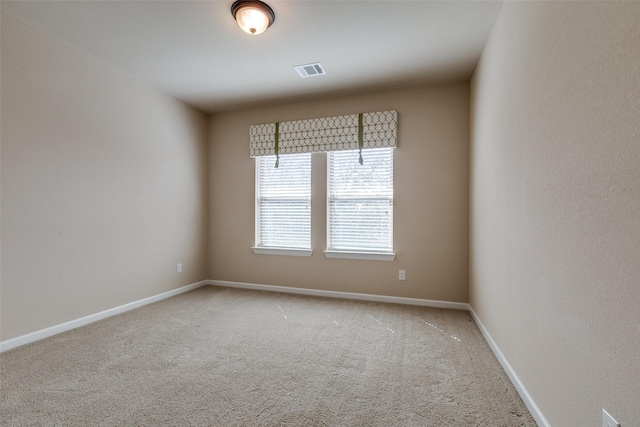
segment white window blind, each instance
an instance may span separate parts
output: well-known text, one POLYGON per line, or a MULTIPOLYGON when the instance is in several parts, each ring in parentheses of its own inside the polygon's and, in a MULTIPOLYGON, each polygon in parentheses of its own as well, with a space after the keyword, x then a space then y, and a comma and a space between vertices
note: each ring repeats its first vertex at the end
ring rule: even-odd
POLYGON ((358 163, 359 150, 328 152, 328 251, 339 251, 393 252, 393 148, 380 148, 363 150, 364 161, 362 166, 358 163))
POLYGON ((311 153, 302 154, 280 155, 279 168, 275 168, 276 155, 256 157, 256 248, 310 249, 311 245, 311 153))

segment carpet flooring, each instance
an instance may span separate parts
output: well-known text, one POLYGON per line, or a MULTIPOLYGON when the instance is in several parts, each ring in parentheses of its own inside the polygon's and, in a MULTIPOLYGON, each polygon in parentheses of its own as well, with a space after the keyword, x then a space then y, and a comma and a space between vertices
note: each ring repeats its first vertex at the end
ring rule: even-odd
POLYGON ((536 426, 533 420, 467 311, 332 299, 208 286, 0 354, 0 426, 504 426, 536 426))

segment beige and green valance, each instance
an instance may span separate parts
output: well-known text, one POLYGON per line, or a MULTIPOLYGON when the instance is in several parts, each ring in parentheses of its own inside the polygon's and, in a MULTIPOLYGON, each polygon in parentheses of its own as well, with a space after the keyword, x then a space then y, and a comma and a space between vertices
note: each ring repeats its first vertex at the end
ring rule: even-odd
POLYGON ((390 147, 397 147, 397 114, 395 110, 385 111, 284 122, 254 125, 250 126, 250 157, 313 152, 321 152, 390 147))

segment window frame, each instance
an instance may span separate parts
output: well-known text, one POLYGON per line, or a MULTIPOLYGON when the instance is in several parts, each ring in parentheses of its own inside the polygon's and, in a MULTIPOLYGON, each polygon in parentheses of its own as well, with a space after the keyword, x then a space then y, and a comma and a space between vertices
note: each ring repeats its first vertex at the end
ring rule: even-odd
MULTIPOLYGON (((393 213, 391 220, 391 249, 387 251, 381 250, 353 249, 348 249, 332 248, 331 239, 331 180, 331 161, 330 157, 336 153, 341 152, 327 152, 326 170, 327 174, 326 181, 326 247, 324 254, 326 258, 339 259, 369 260, 378 261, 395 261, 393 226, 393 213)), ((393 152, 394 147, 388 147, 391 153, 392 171, 392 178, 394 174, 393 168, 394 158, 393 152)), ((394 202, 393 189, 393 183, 391 201, 392 207, 394 202)), ((366 150, 365 149, 364 156, 366 162, 366 150)), ((359 150, 346 150, 356 152, 359 150)), ((354 167, 360 166, 357 163, 354 167)))
POLYGON ((261 188, 260 162, 272 161, 275 168, 276 155, 255 157, 255 166, 254 205, 255 212, 254 237, 254 246, 251 247, 254 254, 295 256, 300 257, 308 257, 312 256, 312 221, 311 216, 312 212, 311 208, 312 200, 312 184, 311 180, 312 176, 311 165, 312 164, 311 153, 298 153, 296 154, 289 154, 280 156, 281 159, 286 156, 305 155, 309 156, 309 196, 308 200, 309 206, 309 248, 282 246, 264 246, 260 245, 261 241, 261 203, 260 205, 262 195, 261 188))

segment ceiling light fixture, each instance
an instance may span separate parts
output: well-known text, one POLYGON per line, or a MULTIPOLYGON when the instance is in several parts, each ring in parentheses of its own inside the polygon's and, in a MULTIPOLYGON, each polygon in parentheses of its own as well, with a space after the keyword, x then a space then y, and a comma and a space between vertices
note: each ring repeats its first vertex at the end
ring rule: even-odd
POLYGON ((236 0, 231 7, 231 12, 241 29, 252 35, 256 35, 260 34, 273 24, 275 20, 275 13, 268 5, 258 0, 236 0))

